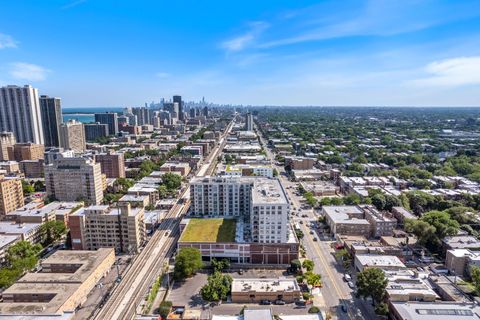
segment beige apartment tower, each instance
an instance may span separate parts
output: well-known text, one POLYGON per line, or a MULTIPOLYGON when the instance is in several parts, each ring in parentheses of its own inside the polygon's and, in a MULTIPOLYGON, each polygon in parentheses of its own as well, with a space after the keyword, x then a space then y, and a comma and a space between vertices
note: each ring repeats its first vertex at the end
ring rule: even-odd
POLYGON ((69 217, 69 227, 71 231, 72 243, 73 250, 95 250, 101 248, 109 248, 113 247, 117 252, 136 253, 145 241, 146 237, 144 218, 144 209, 140 207, 134 208, 127 202, 119 202, 117 208, 112 208, 107 205, 98 205, 80 209, 75 213, 69 217))
POLYGON ((0 217, 10 212, 14 211, 18 208, 24 206, 24 201, 22 185, 21 180, 17 178, 4 177, 3 175, 0 175, 0 217))
POLYGON ((12 159, 10 159, 9 150, 16 144, 16 140, 14 135, 13 132, 0 132, 0 161, 7 161, 12 159))
POLYGON ((9 147, 9 155, 10 159, 18 162, 22 161, 26 161, 43 159, 44 155, 45 149, 43 144, 25 143, 16 143, 13 147, 9 147))
POLYGON ((100 204, 103 199, 103 194, 102 177, 100 165, 92 160, 87 158, 64 158, 55 160, 53 164, 45 166, 45 182, 48 195, 60 201, 78 201, 82 200, 89 204, 100 204))
POLYGON ((95 155, 95 161, 101 165, 101 169, 103 174, 105 174, 107 178, 125 178, 125 170, 124 157, 123 153, 107 153, 105 154, 99 154, 95 155))
POLYGON ((79 122, 75 120, 69 120, 69 121, 60 125, 60 146, 66 149, 70 149, 77 153, 83 153, 86 149, 86 145, 85 132, 83 123, 79 122))

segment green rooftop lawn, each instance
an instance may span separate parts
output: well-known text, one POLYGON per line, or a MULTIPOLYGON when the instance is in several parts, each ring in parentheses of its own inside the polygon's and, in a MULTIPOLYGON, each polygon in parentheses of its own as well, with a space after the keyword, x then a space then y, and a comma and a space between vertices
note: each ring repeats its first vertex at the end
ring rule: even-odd
POLYGON ((208 218, 203 219, 201 218, 192 218, 182 234, 180 241, 183 242, 235 242, 236 222, 234 219, 208 218))

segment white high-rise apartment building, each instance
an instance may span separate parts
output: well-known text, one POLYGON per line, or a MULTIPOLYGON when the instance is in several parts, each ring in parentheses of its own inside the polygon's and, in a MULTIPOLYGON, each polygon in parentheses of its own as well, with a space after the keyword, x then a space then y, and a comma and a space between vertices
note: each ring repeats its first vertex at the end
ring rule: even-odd
POLYGON ((206 216, 223 216, 227 217, 247 215, 250 213, 251 189, 253 183, 253 179, 243 179, 235 177, 207 177, 203 178, 194 178, 191 182, 191 195, 193 212, 197 215, 206 216))
POLYGON ((10 85, 5 87, 0 87, 0 132, 3 131, 13 132, 18 143, 29 142, 39 144, 44 144, 44 136, 42 122, 39 99, 38 90, 28 85, 22 87, 10 85))
POLYGON ((194 178, 191 182, 191 188, 190 193, 193 215, 221 217, 236 217, 249 226, 244 230, 250 230, 246 235, 252 242, 265 243, 287 243, 289 238, 289 204, 284 190, 278 179, 274 179, 259 177, 222 177, 194 178))
POLYGON ((253 242, 266 243, 287 243, 289 236, 289 204, 285 192, 278 179, 271 179, 257 178, 252 189, 252 207, 250 219, 251 227, 251 236, 253 242))

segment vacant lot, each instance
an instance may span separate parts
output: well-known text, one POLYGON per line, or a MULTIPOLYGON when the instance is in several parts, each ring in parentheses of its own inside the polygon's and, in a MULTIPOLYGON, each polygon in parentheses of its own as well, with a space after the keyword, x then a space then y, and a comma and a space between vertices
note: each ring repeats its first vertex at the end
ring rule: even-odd
POLYGON ((235 242, 236 222, 234 219, 214 219, 206 218, 204 219, 191 219, 182 235, 180 242, 235 242))

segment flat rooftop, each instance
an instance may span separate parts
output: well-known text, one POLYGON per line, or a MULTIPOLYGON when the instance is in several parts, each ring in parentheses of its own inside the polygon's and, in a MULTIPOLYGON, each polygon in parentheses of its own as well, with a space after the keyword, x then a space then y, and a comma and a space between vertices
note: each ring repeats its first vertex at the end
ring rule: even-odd
POLYGON ((278 179, 256 178, 254 184, 252 191, 252 205, 261 204, 288 204, 288 202, 284 191, 278 179))
POLYGON ((325 213, 334 223, 353 224, 358 224, 369 225, 370 223, 365 219, 361 218, 351 217, 351 215, 364 215, 363 211, 357 206, 324 206, 323 209, 325 213))
MULTIPOLYGON (((48 258, 41 263, 44 270, 54 265, 63 266, 74 266, 78 268, 71 273, 49 272, 28 273, 3 292, 4 301, 6 297, 12 297, 12 295, 21 294, 29 295, 36 294, 51 295, 51 299, 47 302, 5 302, 0 303, 0 314, 3 315, 35 315, 54 314, 62 312, 67 301, 73 299, 78 302, 83 298, 79 295, 86 294, 86 292, 79 292, 80 285, 92 277, 108 257, 114 255, 114 248, 102 248, 95 251, 73 251, 61 250, 54 253, 48 258)), ((103 265, 104 269, 106 268, 110 268, 112 265, 103 265)), ((96 277, 101 277, 101 274, 97 274, 96 277)), ((113 264, 114 259, 110 260, 113 264)), ((90 284, 93 288, 94 283, 90 284)))
POLYGON ((24 223, 18 224, 14 222, 5 221, 1 221, 3 222, 0 222, 0 234, 26 234, 34 230, 40 226, 40 224, 38 223, 24 223))
POLYGON ((480 307, 472 303, 470 304, 453 302, 390 302, 398 315, 400 316, 399 319, 418 320, 450 320, 454 319, 469 320, 480 320, 480 307))
POLYGON ((235 242, 236 234, 236 219, 208 218, 191 218, 181 236, 179 241, 182 242, 235 242))
POLYGON ((375 255, 363 254, 355 255, 355 259, 359 261, 362 266, 367 267, 380 267, 378 268, 387 267, 391 267, 406 268, 399 258, 395 256, 383 255, 375 255))
POLYGON ((297 282, 294 278, 270 278, 265 279, 261 278, 247 278, 243 279, 233 279, 232 286, 232 292, 249 292, 253 291, 258 293, 259 292, 272 292, 285 291, 283 292, 299 291, 300 288, 297 282))

